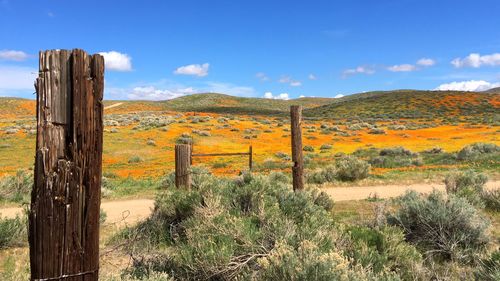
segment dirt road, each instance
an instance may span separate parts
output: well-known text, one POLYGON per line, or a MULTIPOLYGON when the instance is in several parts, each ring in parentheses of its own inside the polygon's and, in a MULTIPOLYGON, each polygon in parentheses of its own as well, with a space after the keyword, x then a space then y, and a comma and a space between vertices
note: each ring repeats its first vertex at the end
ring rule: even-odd
MULTIPOLYGON (((353 187, 325 187, 321 189, 329 194, 335 201, 358 200, 364 199, 375 194, 380 198, 388 198, 400 196, 408 190, 413 190, 422 193, 428 193, 435 189, 444 191, 444 184, 413 184, 411 185, 397 185, 375 186, 353 187)), ((121 225, 128 224, 132 224, 149 216, 154 206, 154 200, 148 199, 136 199, 132 200, 110 201, 101 203, 101 208, 105 211, 107 216, 106 220, 106 224, 116 224, 121 225)), ((11 218, 22 213, 22 208, 15 207, 13 208, 6 208, 0 209, 1 216, 11 218)), ((500 189, 500 181, 491 181, 486 184, 486 189, 500 189)))
POLYGON ((106 107, 104 107, 105 110, 108 109, 116 107, 121 105, 124 103, 116 103, 111 105, 110 105, 106 107))

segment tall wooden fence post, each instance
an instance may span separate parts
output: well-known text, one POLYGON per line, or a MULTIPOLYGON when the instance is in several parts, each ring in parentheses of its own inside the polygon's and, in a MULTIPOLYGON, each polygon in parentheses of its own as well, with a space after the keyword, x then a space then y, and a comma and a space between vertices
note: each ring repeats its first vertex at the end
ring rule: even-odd
POLYGON ((89 55, 82 50, 52 50, 39 52, 39 75, 35 84, 37 95, 37 129, 34 184, 31 196, 31 206, 29 214, 29 235, 31 280, 54 280, 91 281, 98 280, 99 260, 99 226, 102 167, 103 113, 104 59, 99 55, 89 55))
POLYGON ((251 171, 253 167, 253 149, 251 144, 249 147, 249 170, 251 171))
POLYGON ((303 169, 304 169, 303 163, 302 140, 301 122, 302 122, 302 106, 291 106, 291 136, 292 156, 292 160, 294 164, 292 168, 293 180, 293 191, 299 191, 304 189, 303 169))
POLYGON ((190 189, 191 185, 190 163, 191 159, 191 145, 187 144, 175 144, 175 184, 177 188, 185 187, 184 188, 190 189))

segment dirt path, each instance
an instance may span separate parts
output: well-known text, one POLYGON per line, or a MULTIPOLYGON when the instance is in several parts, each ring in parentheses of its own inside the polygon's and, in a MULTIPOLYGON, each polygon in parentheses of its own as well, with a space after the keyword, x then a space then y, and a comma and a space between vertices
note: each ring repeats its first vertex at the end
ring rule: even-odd
POLYGON ((124 103, 119 102, 121 103, 117 103, 107 106, 108 107, 104 107, 104 109, 108 109, 116 107, 121 105, 124 103))
MULTIPOLYGON (((101 207, 106 214, 106 224, 117 224, 121 225, 128 224, 132 224, 149 216, 154 206, 154 200, 148 199, 137 199, 133 200, 112 201, 102 202, 101 207)), ((0 213, 2 217, 12 218, 22 213, 22 208, 16 207, 11 208, 6 208, 0 209, 0 213)))
MULTIPOLYGON (((408 190, 413 190, 422 193, 430 193, 434 189, 445 191, 445 184, 412 184, 408 185, 387 185, 356 187, 330 187, 326 186, 320 190, 327 192, 335 201, 362 200, 370 196, 374 196, 375 193, 378 198, 390 198, 402 195, 408 190)), ((500 189, 500 181, 491 181, 486 183, 486 189, 500 189)))
MULTIPOLYGON (((435 189, 444 191, 444 184, 414 184, 410 185, 397 185, 375 186, 353 187, 325 187, 320 190, 327 192, 335 201, 362 200, 375 194, 380 198, 388 198, 400 196, 408 190, 414 190, 421 193, 428 193, 435 189)), ((101 207, 106 212, 106 224, 115 224, 119 225, 132 224, 149 216, 154 206, 154 200, 150 199, 135 199, 133 200, 127 200, 102 202, 101 207)), ((0 209, 0 213, 2 217, 12 218, 22 213, 22 208, 17 207, 0 209)), ((491 181, 486 184, 486 189, 500 189, 500 181, 491 181)))

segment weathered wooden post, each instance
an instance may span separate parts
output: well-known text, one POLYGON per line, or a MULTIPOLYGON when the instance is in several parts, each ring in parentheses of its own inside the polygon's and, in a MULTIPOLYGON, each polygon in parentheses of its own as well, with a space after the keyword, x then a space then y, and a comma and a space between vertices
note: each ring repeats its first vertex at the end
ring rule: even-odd
POLYGON ((82 50, 52 50, 39 52, 39 75, 35 84, 37 95, 37 131, 34 182, 31 198, 31 208, 29 214, 29 235, 31 280, 98 280, 99 260, 99 228, 103 131, 103 112, 104 60, 101 55, 89 55, 82 50))
POLYGON ((175 144, 175 184, 178 189, 182 187, 190 189, 191 185, 190 163, 191 159, 191 146, 188 144, 175 144))
POLYGON ((303 170, 304 168, 303 163, 302 140, 301 122, 302 122, 302 106, 291 106, 291 136, 292 156, 292 160, 294 164, 292 168, 293 184, 293 191, 299 191, 304 189, 303 170))
POLYGON ((251 171, 253 167, 253 149, 251 144, 249 147, 249 170, 251 171))

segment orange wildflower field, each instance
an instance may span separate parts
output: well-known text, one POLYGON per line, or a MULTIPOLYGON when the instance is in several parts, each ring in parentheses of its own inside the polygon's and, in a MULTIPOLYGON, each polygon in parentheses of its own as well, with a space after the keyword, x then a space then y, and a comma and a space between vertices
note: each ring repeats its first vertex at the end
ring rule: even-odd
MULTIPOLYGON (((103 173, 122 177, 145 178, 155 178, 171 171, 174 167, 174 145, 182 135, 194 141, 194 153, 246 152, 252 144, 254 155, 254 165, 262 170, 271 169, 269 163, 281 163, 281 167, 286 167, 289 163, 286 158, 278 155, 290 154, 290 142, 289 121, 286 117, 252 116, 205 113, 185 113, 162 111, 148 105, 138 103, 124 109, 117 105, 105 110, 105 121, 103 167, 103 173)), ((394 125, 411 123, 407 121, 371 123, 384 132, 374 135, 367 126, 352 127, 352 122, 338 121, 316 121, 304 120, 303 125, 304 146, 310 146, 308 153, 313 154, 316 163, 329 163, 337 153, 351 153, 361 148, 381 148, 402 146, 412 151, 418 152, 435 147, 440 147, 448 152, 456 151, 469 144, 477 142, 486 142, 500 144, 498 127, 485 125, 471 125, 463 123, 454 125, 424 124, 412 121, 412 128, 399 127, 394 129, 394 125), (324 130, 334 126, 334 130, 324 130)), ((19 116, 3 115, 0 124, 0 176, 14 173, 19 169, 27 169, 33 166, 36 129, 33 110, 34 101, 19 102, 19 116)), ((204 165, 216 174, 235 174, 249 166, 247 157, 212 157, 194 158, 194 165, 204 165)), ((374 174, 384 173, 387 169, 378 168, 373 170, 374 174)), ((412 169, 434 168, 425 166, 412 169)))

